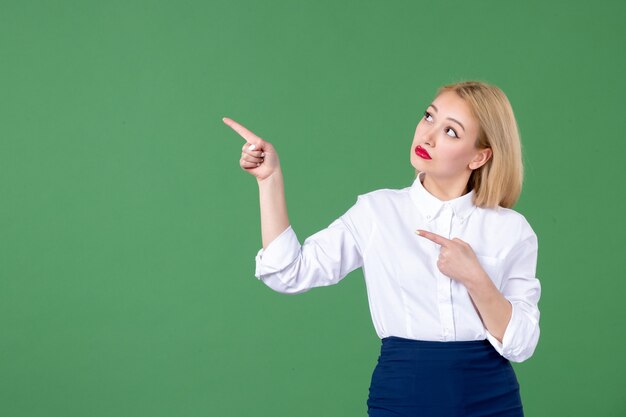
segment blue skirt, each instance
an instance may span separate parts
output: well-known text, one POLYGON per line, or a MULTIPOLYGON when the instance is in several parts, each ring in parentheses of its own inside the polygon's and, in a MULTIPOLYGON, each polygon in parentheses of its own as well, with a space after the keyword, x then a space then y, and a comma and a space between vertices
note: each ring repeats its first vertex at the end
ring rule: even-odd
POLYGON ((382 339, 381 353, 372 375, 367 404, 369 417, 445 417, 461 416, 466 417, 523 417, 523 411, 517 378, 510 362, 499 354, 487 340, 443 342, 413 340, 393 336, 382 339))

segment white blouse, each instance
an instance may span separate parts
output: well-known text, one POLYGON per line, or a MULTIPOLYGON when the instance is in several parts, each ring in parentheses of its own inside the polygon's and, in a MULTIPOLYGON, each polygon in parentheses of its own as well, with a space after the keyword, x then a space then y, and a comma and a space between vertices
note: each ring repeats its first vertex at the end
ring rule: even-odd
POLYGON ((524 217, 514 210, 502 208, 488 209, 475 206, 472 201, 473 191, 453 200, 441 201, 428 192, 422 185, 421 176, 416 178, 411 186, 403 189, 382 189, 359 195, 355 204, 326 228, 310 236, 301 245, 291 225, 257 254, 255 276, 275 291, 290 294, 305 292, 312 288, 336 284, 354 269, 363 268, 372 320, 379 338, 394 336, 417 340, 448 341, 488 340, 503 357, 515 362, 525 361, 533 354, 540 335, 538 305, 541 289, 539 280, 535 277, 537 257, 537 237, 524 217), (501 343, 485 328, 465 286, 441 273, 436 265, 440 246, 414 233, 418 229, 427 230, 451 239, 456 237, 470 244, 484 269, 502 293, 512 303, 512 314, 501 343))

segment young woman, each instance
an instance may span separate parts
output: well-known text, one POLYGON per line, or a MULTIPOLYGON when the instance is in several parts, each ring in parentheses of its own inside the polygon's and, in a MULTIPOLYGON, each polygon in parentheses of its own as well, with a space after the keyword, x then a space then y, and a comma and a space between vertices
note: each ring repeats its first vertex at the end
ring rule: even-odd
POLYGON ((273 146, 229 118, 223 120, 245 139, 239 166, 257 178, 260 196, 263 247, 256 256, 256 277, 276 291, 293 294, 337 283, 351 271, 363 267, 372 320, 383 346, 372 376, 367 404, 369 416, 523 416, 518 382, 510 362, 521 362, 532 356, 539 338, 539 312, 540 284, 536 277, 537 237, 524 217, 512 209, 521 191, 523 171, 520 140, 516 121, 509 101, 501 89, 483 82, 467 81, 441 87, 416 127, 409 158, 417 174, 411 186, 401 189, 382 189, 358 196, 356 203, 329 226, 307 238, 301 246, 287 216, 283 182, 278 156, 273 146))

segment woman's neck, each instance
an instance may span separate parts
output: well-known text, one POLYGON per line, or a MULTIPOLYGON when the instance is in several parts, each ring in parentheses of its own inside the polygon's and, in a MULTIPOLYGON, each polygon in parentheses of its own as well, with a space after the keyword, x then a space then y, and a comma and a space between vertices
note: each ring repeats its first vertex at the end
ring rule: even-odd
POLYGON ((422 183, 425 189, 431 194, 442 201, 452 200, 461 196, 468 192, 468 182, 469 178, 460 178, 449 180, 436 179, 425 174, 422 183))

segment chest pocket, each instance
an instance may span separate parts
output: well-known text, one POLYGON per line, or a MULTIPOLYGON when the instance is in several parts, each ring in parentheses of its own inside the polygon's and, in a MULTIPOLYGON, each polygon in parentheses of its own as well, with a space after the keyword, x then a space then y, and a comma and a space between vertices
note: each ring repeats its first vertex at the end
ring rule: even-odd
POLYGON ((502 262, 499 258, 487 256, 477 255, 479 262, 483 268, 499 290, 501 290, 502 282, 502 262))

